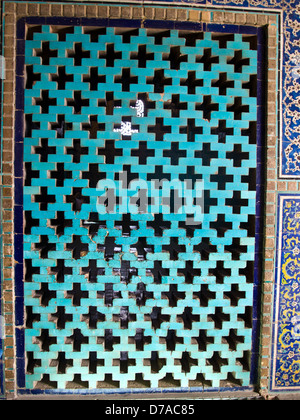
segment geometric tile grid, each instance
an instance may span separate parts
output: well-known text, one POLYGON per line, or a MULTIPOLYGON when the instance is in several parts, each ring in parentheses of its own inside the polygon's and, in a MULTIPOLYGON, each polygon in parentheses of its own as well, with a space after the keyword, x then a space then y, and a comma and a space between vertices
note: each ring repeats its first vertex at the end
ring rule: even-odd
POLYGON ((88 388, 175 387, 249 385, 252 324, 255 213, 256 129, 257 108, 256 89, 257 59, 256 36, 156 29, 70 26, 64 28, 42 25, 28 30, 25 46, 25 62, 26 66, 24 159, 26 172, 24 190, 25 233, 24 237, 26 322, 25 347, 27 358, 26 387, 30 389, 44 385, 62 389, 77 386, 88 388), (138 177, 148 183, 153 179, 190 179, 204 181, 204 218, 201 226, 188 227, 182 214, 97 214, 97 181, 107 178, 118 180, 120 171, 126 171, 129 181, 138 177), (145 106, 144 116, 137 116, 135 106, 139 99, 145 106), (123 123, 133 128, 129 136, 121 132, 123 123))
POLYGON ((278 199, 278 207, 279 219, 278 228, 277 263, 276 265, 277 269, 274 301, 275 307, 273 318, 273 334, 274 344, 272 358, 272 371, 270 385, 272 390, 276 391, 281 390, 299 390, 300 372, 299 366, 300 360, 299 352, 300 340, 300 332, 299 327, 300 323, 299 292, 299 232, 300 200, 298 195, 279 194, 278 199))

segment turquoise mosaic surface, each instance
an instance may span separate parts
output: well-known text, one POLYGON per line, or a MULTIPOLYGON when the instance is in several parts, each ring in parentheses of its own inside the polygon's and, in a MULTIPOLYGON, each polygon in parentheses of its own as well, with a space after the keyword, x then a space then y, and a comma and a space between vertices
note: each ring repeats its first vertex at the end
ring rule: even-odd
POLYGON ((75 387, 96 388, 227 386, 248 386, 250 382, 250 361, 252 325, 255 214, 256 124, 256 91, 257 55, 254 36, 173 30, 161 30, 141 28, 92 28, 79 26, 62 28, 42 25, 27 32, 25 47, 26 74, 24 159, 26 172, 24 190, 25 234, 24 238, 26 327, 25 338, 27 388, 46 386, 62 389, 75 387), (138 178, 148 185, 155 179, 202 181, 204 192, 203 222, 192 226, 186 223, 186 214, 151 212, 147 201, 145 212, 118 213, 123 197, 118 197, 114 213, 98 213, 99 198, 104 192, 96 187, 98 181, 109 179, 119 183, 121 171, 126 171, 128 182, 138 178))

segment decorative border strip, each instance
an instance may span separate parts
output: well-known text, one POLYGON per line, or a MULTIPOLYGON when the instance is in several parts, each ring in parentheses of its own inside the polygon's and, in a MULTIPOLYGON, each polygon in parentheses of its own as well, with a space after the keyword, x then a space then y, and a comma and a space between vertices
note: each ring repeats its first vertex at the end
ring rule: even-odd
MULTIPOLYGON (((196 4, 169 2, 170 7, 159 1, 150 7, 138 2, 125 5, 104 3, 90 4, 75 3, 37 2, 33 0, 29 3, 22 1, 2 0, 4 9, 3 18, 3 52, 6 62, 6 78, 3 82, 3 101, 2 106, 3 124, 2 149, 1 197, 3 229, 3 249, 2 270, 3 313, 5 320, 5 338, 3 347, 5 360, 5 392, 7 399, 17 395, 16 372, 15 365, 17 357, 21 357, 22 352, 16 354, 14 320, 19 316, 14 307, 15 300, 22 296, 23 281, 14 290, 14 258, 13 254, 14 238, 14 225, 18 226, 18 217, 14 220, 13 213, 15 194, 13 186, 14 178, 14 163, 18 159, 13 150, 14 140, 20 129, 15 123, 14 105, 16 98, 15 61, 20 52, 16 50, 16 25, 18 19, 29 16, 78 18, 82 17, 124 19, 149 19, 207 23, 248 25, 258 27, 265 26, 267 33, 266 43, 269 51, 278 51, 278 26, 280 22, 280 6, 272 10, 248 8, 248 1, 240 1, 240 8, 235 7, 234 11, 221 7, 226 3, 229 7, 235 3, 218 1, 219 7, 214 7, 210 1, 205 9, 200 9, 209 1, 196 4)), ((277 171, 276 152, 277 138, 275 132, 277 117, 276 101, 277 97, 277 80, 278 72, 276 59, 277 55, 272 53, 268 58, 267 69, 268 90, 266 101, 267 127, 266 145, 263 149, 264 156, 261 162, 261 167, 266 179, 262 193, 264 208, 263 225, 260 229, 265 239, 261 244, 262 249, 261 312, 260 316, 262 328, 258 349, 259 361, 257 386, 261 393, 267 394, 269 383, 269 366, 271 346, 272 304, 272 297, 274 278, 275 233, 275 191, 295 191, 298 187, 297 182, 289 180, 277 181, 277 171)), ((22 176, 22 169, 16 173, 17 178, 22 176)), ((23 266, 17 263, 19 270, 23 270, 23 266)), ((20 334, 18 327, 15 333, 20 334)))
POLYGON ((277 266, 274 301, 273 330, 274 342, 272 352, 272 365, 270 383, 270 388, 272 391, 285 390, 295 391, 300 389, 300 356, 299 352, 300 346, 300 279, 299 275, 300 271, 300 195, 295 194, 291 195, 283 194, 279 194, 277 206, 278 210, 278 226, 277 249, 276 268, 277 266))

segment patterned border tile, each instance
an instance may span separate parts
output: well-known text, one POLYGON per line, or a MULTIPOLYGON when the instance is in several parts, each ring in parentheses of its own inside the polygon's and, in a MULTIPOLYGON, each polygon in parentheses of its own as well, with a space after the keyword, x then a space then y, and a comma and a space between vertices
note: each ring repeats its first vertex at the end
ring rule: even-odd
POLYGON ((299 353, 300 345, 300 279, 299 279, 300 267, 300 195, 296 195, 278 194, 278 228, 276 270, 276 277, 274 301, 273 328, 272 365, 270 387, 271 391, 286 390, 300 390, 300 357, 299 353))

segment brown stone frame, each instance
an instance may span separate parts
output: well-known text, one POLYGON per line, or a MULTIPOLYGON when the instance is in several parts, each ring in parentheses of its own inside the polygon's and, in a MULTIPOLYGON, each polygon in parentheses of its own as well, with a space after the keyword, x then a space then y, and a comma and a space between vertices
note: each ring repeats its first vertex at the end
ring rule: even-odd
POLYGON ((267 100, 267 134, 265 150, 265 201, 263 262, 261 312, 261 326, 259 376, 258 390, 264 395, 268 395, 268 387, 271 352, 271 345, 273 288, 275 275, 275 257, 276 191, 297 191, 297 181, 278 180, 276 148, 277 140, 277 116, 276 105, 278 96, 277 87, 278 74, 276 57, 278 45, 277 18, 279 14, 254 11, 249 8, 240 11, 243 13, 223 8, 209 8, 174 6, 137 5, 81 4, 73 4, 22 2, 4 1, 3 17, 5 22, 4 26, 3 53, 6 63, 6 78, 3 82, 3 108, 2 168, 1 183, 3 187, 2 204, 2 291, 3 301, 2 314, 5 320, 4 357, 5 361, 4 372, 4 385, 6 398, 16 398, 18 394, 16 375, 16 356, 15 329, 14 325, 15 315, 14 266, 14 218, 13 211, 15 199, 14 192, 14 135, 16 92, 16 24, 19 18, 27 16, 48 16, 116 18, 129 19, 150 19, 229 24, 248 25, 259 27, 264 26, 268 33, 267 100))

